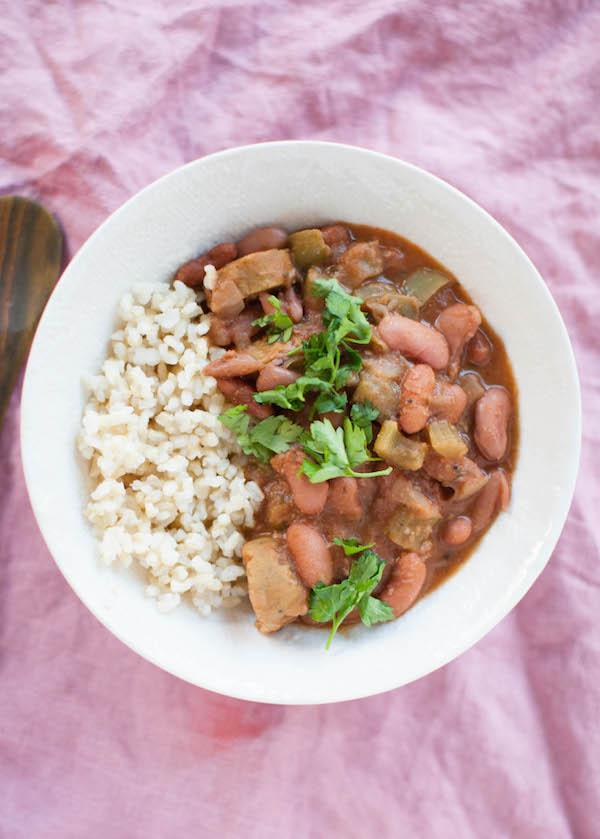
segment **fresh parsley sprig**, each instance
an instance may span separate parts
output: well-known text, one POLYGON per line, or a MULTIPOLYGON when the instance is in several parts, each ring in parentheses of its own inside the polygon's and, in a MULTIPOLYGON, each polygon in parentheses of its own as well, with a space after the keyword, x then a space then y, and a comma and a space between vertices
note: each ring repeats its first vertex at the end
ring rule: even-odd
POLYGON ((355 467, 368 461, 379 460, 370 455, 367 445, 365 430, 346 417, 342 428, 335 429, 329 419, 311 422, 310 432, 303 434, 300 440, 304 451, 311 459, 303 462, 300 472, 306 474, 312 483, 319 483, 336 477, 351 476, 362 478, 386 475, 390 473, 392 467, 376 472, 356 472, 355 467))
POLYGON ((321 582, 314 586, 309 596, 309 617, 318 622, 332 622, 332 626, 325 649, 329 649, 332 639, 343 621, 356 606, 362 621, 368 627, 375 623, 393 620, 395 615, 388 604, 371 596, 371 593, 381 579, 385 563, 375 552, 366 549, 352 564, 348 578, 338 584, 327 586, 321 582))
POLYGON ((372 543, 368 545, 359 545, 357 538, 342 538, 336 537, 334 540, 334 544, 343 548, 345 555, 352 555, 373 548, 376 543, 372 543))
POLYGON ((299 411, 305 403, 307 393, 316 390, 321 392, 313 407, 313 412, 343 411, 346 403, 339 392, 347 383, 352 373, 361 369, 362 361, 359 353, 349 345, 348 341, 355 343, 368 343, 371 335, 370 325, 361 309, 361 299, 346 292, 336 279, 324 277, 315 279, 312 289, 317 296, 325 298, 325 307, 322 314, 325 329, 318 333, 314 333, 298 348, 288 354, 293 355, 303 352, 304 358, 304 375, 289 385, 281 386, 255 394, 256 402, 272 404, 287 410, 299 411))
POLYGON ((270 295, 267 300, 275 307, 276 311, 267 314, 253 321, 252 324, 261 327, 268 326, 268 334, 267 343, 271 344, 277 341, 286 342, 290 340, 293 328, 293 322, 289 316, 281 312, 281 304, 277 297, 270 295))
POLYGON ((219 419, 222 423, 236 434, 239 444, 244 452, 249 455, 253 455, 263 462, 267 462, 276 454, 287 451, 291 446, 303 433, 302 427, 294 423, 286 417, 280 415, 266 418, 250 428, 250 418, 247 413, 247 405, 240 405, 227 410, 219 419))
POLYGON ((372 428, 372 422, 376 419, 379 414, 379 409, 374 406, 367 398, 364 403, 353 403, 350 412, 350 418, 354 424, 364 429, 366 438, 369 444, 372 440, 373 435, 372 428))

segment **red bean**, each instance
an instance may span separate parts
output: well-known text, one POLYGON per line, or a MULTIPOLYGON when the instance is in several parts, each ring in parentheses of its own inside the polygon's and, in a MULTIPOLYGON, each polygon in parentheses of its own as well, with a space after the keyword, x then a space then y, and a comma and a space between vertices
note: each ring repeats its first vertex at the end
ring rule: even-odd
POLYGON ((457 303, 450 306, 441 312, 436 321, 436 327, 446 339, 450 352, 450 360, 452 379, 457 374, 463 350, 466 344, 475 334, 482 320, 480 311, 476 306, 457 303))
POLYGON ((236 284, 232 279, 226 279, 218 282, 210 297, 209 305, 212 311, 219 316, 228 319, 234 318, 244 310, 245 304, 244 298, 236 284))
POLYGON ((438 378, 430 402, 431 415, 439 419, 445 420, 451 424, 456 424, 460 419, 467 405, 467 394, 458 384, 451 384, 444 379, 438 378))
POLYGON ((235 405, 244 404, 248 405, 248 413, 259 419, 264 419, 272 415, 273 411, 270 405, 263 405, 256 402, 253 397, 253 390, 246 382, 241 379, 233 378, 216 378, 217 386, 224 396, 235 405))
POLYGON ((284 290, 281 296, 282 302, 282 310, 286 312, 290 318, 294 323, 298 323, 302 320, 303 314, 303 306, 300 298, 294 288, 290 286, 284 290))
POLYGON ((489 480, 477 496, 470 510, 470 516, 473 528, 473 532, 478 533, 486 529, 494 518, 497 512, 506 510, 510 501, 510 483, 503 469, 495 469, 490 475, 489 480))
POLYGON ((337 224, 321 228, 322 233, 325 244, 331 247, 348 244, 351 240, 351 236, 349 230, 343 225, 337 224))
POLYGON ((224 347, 231 343, 233 339, 232 328, 231 322, 215 315, 212 315, 211 319, 209 334, 210 340, 216 345, 224 347))
POLYGON ((481 398, 475 403, 474 420, 474 439, 481 453, 489 460, 500 460, 506 452, 508 441, 508 424, 512 410, 510 397, 502 387, 495 386, 489 388, 481 398))
POLYGON ((300 374, 282 366, 279 366, 274 363, 270 363, 263 368, 258 376, 256 384, 256 389, 260 392, 273 389, 278 386, 282 385, 286 386, 292 383, 298 379, 300 374))
POLYGON ((441 370, 448 364, 449 356, 449 350, 445 338, 432 327, 409 318, 392 313, 385 316, 378 325, 380 335, 390 348, 398 350, 409 359, 427 364, 435 370, 441 370))
POLYGON ((448 520, 445 525, 442 534, 443 540, 448 544, 454 546, 458 546, 466 542, 471 535, 473 529, 471 520, 467 517, 463 516, 459 516, 448 520))
POLYGON ((247 234, 238 242, 237 247, 238 253, 240 257, 252 253, 274 249, 286 248, 288 241, 288 235, 286 231, 281 228, 275 227, 265 227, 254 230, 247 234))
POLYGON ((233 350, 229 350, 221 357, 211 362, 203 368, 203 374, 209 376, 224 378, 240 377, 246 375, 262 370, 265 365, 252 356, 247 354, 238 352, 233 350))
POLYGON ((358 521, 363 515, 363 510, 359 495, 358 480, 353 477, 341 477, 330 480, 329 484, 329 503, 333 510, 341 516, 358 521))
POLYGON ((277 311, 276 307, 269 299, 272 295, 267 292, 261 292, 259 295, 259 300, 265 314, 271 314, 277 311))
POLYGON ((477 331, 470 340, 467 346, 467 357, 470 362, 478 366, 485 366, 490 360, 492 349, 490 343, 485 335, 481 331, 477 331))
POLYGON ((327 542, 316 528, 303 522, 295 522, 288 527, 286 534, 286 543, 295 565, 298 575, 303 583, 310 588, 321 582, 330 585, 333 579, 333 563, 327 542))
POLYGON ((424 428, 429 418, 430 412, 429 404, 435 384, 435 375, 432 368, 426 364, 417 364, 408 371, 402 383, 401 391, 399 419, 401 428, 408 434, 416 433, 424 428))
POLYGON ((175 279, 182 282, 189 287, 194 287, 202 285, 204 278, 204 270, 207 265, 211 264, 218 270, 228 263, 236 259, 237 253, 236 245, 232 243, 221 243, 205 253, 181 266, 175 275, 175 279))
POLYGON ((425 560, 419 555, 412 552, 406 552, 397 558, 389 580, 379 599, 391 605, 395 619, 408 610, 416 601, 425 581, 427 570, 425 560))
POLYGON ((293 447, 286 452, 273 457, 270 462, 273 468, 286 479, 291 489, 295 505, 299 511, 307 515, 318 515, 324 509, 328 494, 328 482, 312 484, 304 473, 298 474, 304 460, 304 455, 300 447, 293 447))

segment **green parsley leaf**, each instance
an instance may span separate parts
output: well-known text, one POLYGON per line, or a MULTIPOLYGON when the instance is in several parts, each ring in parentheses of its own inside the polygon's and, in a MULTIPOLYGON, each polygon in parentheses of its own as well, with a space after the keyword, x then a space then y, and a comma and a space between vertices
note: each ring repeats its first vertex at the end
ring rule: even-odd
POLYGON ((252 324, 261 327, 269 326, 268 333, 267 343, 271 344, 277 341, 286 342, 290 340, 293 328, 293 323, 290 317, 281 312, 281 304, 277 297, 270 295, 268 298, 269 302, 276 308, 275 312, 266 314, 252 322, 252 324))
POLYGON ((356 554, 374 547, 374 543, 367 545, 359 545, 357 538, 342 539, 337 536, 334 540, 334 544, 343 548, 345 554, 348 555, 356 554))
POLYGON ((367 461, 379 459, 371 457, 367 447, 367 442, 364 429, 355 425, 346 416, 343 428, 335 429, 329 419, 312 422, 310 426, 310 433, 301 435, 301 443, 305 452, 312 460, 304 460, 300 472, 305 474, 313 484, 341 476, 370 477, 390 474, 391 467, 378 472, 363 473, 355 471, 355 467, 367 461))
POLYGON ((309 616, 318 622, 332 622, 332 628, 326 646, 328 650, 331 642, 341 623, 354 608, 358 606, 359 614, 365 625, 370 626, 374 623, 393 619, 393 613, 389 605, 369 596, 381 579, 385 563, 372 551, 366 550, 354 561, 348 578, 340 583, 328 586, 321 582, 314 586, 309 596, 309 616))
MULTIPOLYGON (((370 327, 361 308, 361 299, 345 291, 335 279, 324 277, 316 279, 313 287, 317 295, 325 298, 325 308, 321 316, 326 327, 323 331, 311 334, 301 346, 287 354, 291 356, 303 352, 305 374, 292 384, 255 394, 256 402, 276 405, 286 410, 299 411, 305 403, 307 391, 320 390, 322 394, 331 393, 336 405, 341 405, 341 396, 335 393, 346 385, 352 372, 362 369, 362 360, 359 353, 343 339, 356 343, 367 343, 370 339, 370 327)), ((324 396, 318 398, 312 412, 325 413, 336 408, 323 408, 328 403, 324 396)), ((265 324, 270 315, 254 321, 259 325, 265 324)), ((274 302, 277 298, 268 298, 274 302)))
POLYGON ((364 403, 354 403, 351 408, 350 417, 354 424, 364 429, 367 442, 371 443, 373 438, 372 423, 378 416, 379 410, 373 406, 371 402, 367 399, 364 403))
POLYGON ((233 431, 238 436, 243 435, 247 432, 250 422, 250 418, 247 413, 247 405, 238 405, 227 410, 223 415, 219 416, 220 422, 233 431))
POLYGON ((368 627, 375 623, 390 621, 394 619, 394 614, 392 608, 385 602, 370 596, 362 598, 358 605, 359 614, 363 623, 368 627))
POLYGON ((293 442, 299 439, 303 431, 302 427, 294 423, 286 417, 280 415, 266 418, 248 430, 250 419, 245 412, 247 405, 233 407, 219 417, 220 421, 235 432, 239 443, 245 454, 253 455, 263 462, 267 462, 276 454, 287 451, 293 442))
POLYGON ((325 310, 323 314, 323 319, 326 324, 334 326, 336 338, 338 343, 347 336, 354 343, 368 343, 370 339, 370 326, 361 308, 363 302, 360 298, 345 291, 336 279, 328 277, 319 277, 314 280, 312 288, 314 294, 319 297, 325 298, 325 310))
POLYGON ((320 393, 315 401, 313 410, 320 414, 331 412, 343 413, 347 405, 347 395, 345 392, 331 391, 320 393))

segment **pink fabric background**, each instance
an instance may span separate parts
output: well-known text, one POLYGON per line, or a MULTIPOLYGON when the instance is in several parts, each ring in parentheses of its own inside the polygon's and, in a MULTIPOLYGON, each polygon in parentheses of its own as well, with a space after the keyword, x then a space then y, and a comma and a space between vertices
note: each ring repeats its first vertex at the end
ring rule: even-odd
POLYGON ((517 608, 475 648, 433 675, 386 695, 329 707, 273 707, 230 700, 192 687, 148 664, 107 633, 71 592, 45 548, 28 504, 18 451, 19 396, 16 392, 0 441, 0 835, 4 839, 179 836, 261 839, 343 837, 367 838, 599 837, 600 791, 599 539, 600 317, 600 3, 569 0, 507 0, 443 3, 382 0, 212 0, 75 0, 0 0, 0 190, 38 197, 61 219, 71 256, 105 217, 142 186, 184 162, 228 146, 279 138, 321 138, 364 145, 424 166, 464 190, 503 223, 538 265, 562 311, 575 348, 582 380, 586 424, 580 479, 568 523, 548 568, 517 608))

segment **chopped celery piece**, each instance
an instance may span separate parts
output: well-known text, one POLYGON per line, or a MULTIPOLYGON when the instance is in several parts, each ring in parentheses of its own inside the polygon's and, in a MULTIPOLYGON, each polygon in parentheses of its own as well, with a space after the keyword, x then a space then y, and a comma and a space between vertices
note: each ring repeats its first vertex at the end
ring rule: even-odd
POLYGON ((426 443, 413 440, 403 435, 400 431, 396 422, 392 420, 384 422, 374 444, 375 452, 385 461, 406 470, 415 471, 422 467, 428 448, 426 443))
POLYGON ((297 267, 303 270, 313 265, 323 262, 330 255, 330 249, 324 240, 321 230, 317 229, 308 229, 299 231, 290 235, 289 240, 294 259, 297 267))
POLYGON ((439 517, 427 519, 420 518, 411 513, 405 508, 401 508, 394 513, 388 524, 385 532, 389 539, 397 545, 407 550, 418 550, 426 539, 430 536, 433 528, 439 519, 439 517))
POLYGON ((415 271, 404 281, 402 291, 408 295, 413 295, 420 301, 421 305, 425 304, 434 294, 450 282, 450 278, 439 271, 422 268, 415 271))
POLYGON ((365 306, 377 322, 390 312, 394 312, 413 319, 418 317, 420 302, 415 296, 401 293, 394 287, 389 284, 377 282, 366 283, 357 289, 355 293, 364 301, 365 306))
POLYGON ((468 447, 456 427, 443 420, 434 420, 429 422, 427 429, 430 443, 435 452, 443 457, 456 458, 460 458, 467 454, 468 447))

